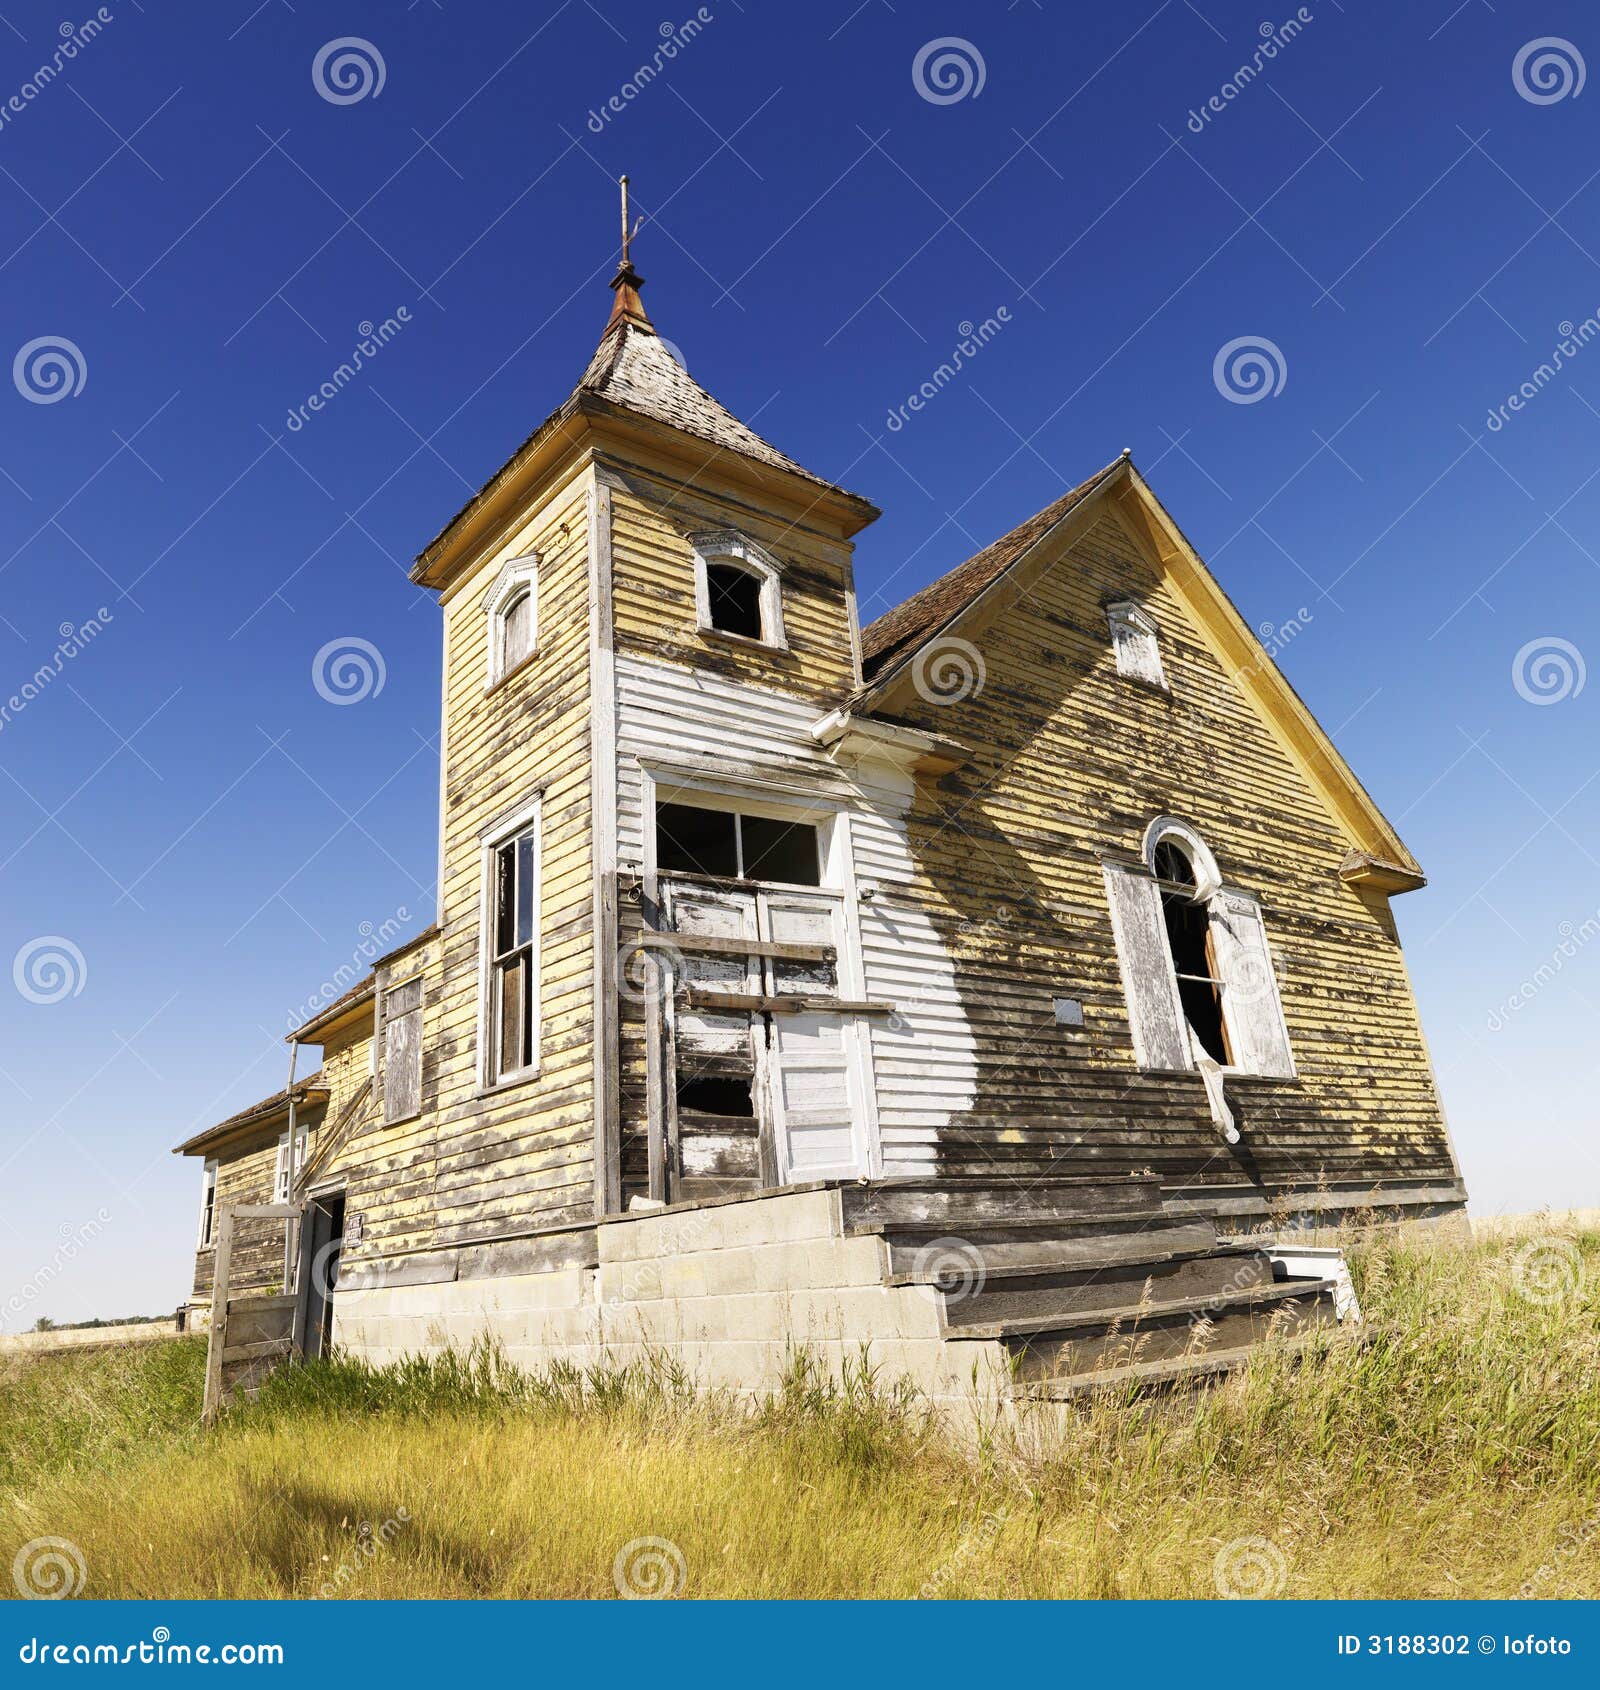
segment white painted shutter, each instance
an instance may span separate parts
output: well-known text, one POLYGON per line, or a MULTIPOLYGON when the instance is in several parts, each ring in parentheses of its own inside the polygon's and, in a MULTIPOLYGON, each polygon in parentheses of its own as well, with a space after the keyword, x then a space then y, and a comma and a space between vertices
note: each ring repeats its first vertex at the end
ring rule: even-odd
POLYGON ((1181 1070, 1192 1067, 1187 1032, 1167 941, 1159 888, 1153 878, 1108 862, 1103 868, 1118 956, 1126 994, 1136 1058, 1140 1068, 1181 1070))
POLYGON ((1213 898, 1210 908, 1217 966, 1224 985, 1224 1005, 1235 1065, 1250 1073, 1271 1077, 1294 1078, 1295 1072, 1274 968, 1259 904, 1252 896, 1226 889, 1213 898))

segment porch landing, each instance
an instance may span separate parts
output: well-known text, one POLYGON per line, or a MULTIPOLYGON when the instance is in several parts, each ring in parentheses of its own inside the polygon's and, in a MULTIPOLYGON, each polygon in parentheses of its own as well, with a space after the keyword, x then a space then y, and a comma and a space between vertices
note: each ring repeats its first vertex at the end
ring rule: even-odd
POLYGON ((970 1412, 979 1402, 1055 1401, 1098 1385, 1169 1384, 1226 1370, 1266 1338, 1298 1339, 1336 1320, 1332 1281, 1282 1277, 1265 1251, 1249 1243, 1221 1244, 1209 1218, 1168 1212, 1154 1176, 1033 1180, 942 1179, 823 1184, 630 1213, 595 1224, 592 1241, 544 1270, 398 1284, 379 1268, 335 1292, 335 1343, 376 1363, 493 1337, 517 1365, 621 1363, 650 1355, 676 1360, 699 1384, 756 1394, 776 1388, 801 1348, 834 1375, 865 1360, 885 1383, 907 1378, 933 1402, 970 1412))

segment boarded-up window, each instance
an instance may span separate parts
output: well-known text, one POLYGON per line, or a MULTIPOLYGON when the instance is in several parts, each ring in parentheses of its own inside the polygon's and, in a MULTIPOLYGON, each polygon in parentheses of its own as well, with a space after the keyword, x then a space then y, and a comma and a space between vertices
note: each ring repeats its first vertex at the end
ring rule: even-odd
POLYGON ((419 1113, 421 1104, 422 1050, 422 981, 419 977, 389 989, 385 995, 383 1051, 383 1113, 385 1121, 391 1123, 407 1119, 419 1113))
POLYGON ((489 627, 488 678, 491 684, 506 676, 532 655, 537 646, 538 558, 530 555, 509 561, 483 602, 489 627))
POLYGON ((215 1160, 208 1160, 204 1165, 202 1203, 199 1228, 198 1245, 202 1250, 211 1247, 214 1241, 218 1166, 215 1160))
POLYGON ((533 649, 533 600, 531 591, 523 590, 507 606, 502 614, 502 642, 501 673, 508 673, 528 657, 533 649))
POLYGON ((536 825, 531 825, 491 849, 490 948, 487 1017, 489 1035, 488 1080, 492 1083, 531 1070, 537 1065, 535 956, 538 921, 538 846, 536 825))
POLYGON ((1158 626, 1148 611, 1136 603, 1126 601, 1107 606, 1107 615, 1119 674, 1165 690, 1166 686, 1161 657, 1158 626))

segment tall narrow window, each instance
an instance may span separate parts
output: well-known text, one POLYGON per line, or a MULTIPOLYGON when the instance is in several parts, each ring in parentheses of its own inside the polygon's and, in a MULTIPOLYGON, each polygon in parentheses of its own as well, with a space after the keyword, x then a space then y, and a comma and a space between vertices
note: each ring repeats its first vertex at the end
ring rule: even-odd
POLYGON ((1262 907, 1253 895, 1223 882, 1215 859, 1198 832, 1178 818, 1163 815, 1151 823, 1145 835, 1145 869, 1108 861, 1103 866, 1113 933, 1126 992, 1135 1057, 1142 1069, 1191 1070, 1201 1055, 1234 1072, 1273 1078, 1296 1077, 1279 989, 1277 961, 1268 942, 1262 907))
POLYGON ((386 1124, 401 1121, 417 1115, 421 1107, 422 1050, 422 979, 418 977, 391 988, 385 993, 383 1017, 383 1113, 386 1124))
POLYGON ((1190 859, 1175 841, 1163 838, 1154 849, 1154 871, 1160 887, 1163 917, 1184 1016, 1206 1053, 1220 1064, 1230 1064, 1232 1055, 1223 1005, 1223 983, 1219 975, 1208 907, 1200 898, 1195 872, 1190 859))
POLYGON ((502 613, 502 648, 501 669, 504 674, 515 668, 531 653, 533 646, 533 601, 531 590, 523 590, 513 598, 502 613))
POLYGON ((489 1057, 486 1077, 492 1084, 527 1072, 537 1066, 535 952, 538 918, 538 853, 536 824, 528 826, 492 847, 488 1005, 489 1057))
MULTIPOLYGON (((290 1201, 291 1187, 290 1132, 286 1128, 279 1136, 275 1166, 273 1200, 276 1204, 290 1201)), ((296 1177, 304 1169, 308 1153, 309 1129, 302 1126, 296 1129, 292 1172, 296 1177)))
POLYGON ((218 1166, 216 1160, 209 1160, 204 1163, 203 1176, 202 1203, 200 1217, 198 1243, 200 1250, 209 1248, 214 1244, 218 1166))

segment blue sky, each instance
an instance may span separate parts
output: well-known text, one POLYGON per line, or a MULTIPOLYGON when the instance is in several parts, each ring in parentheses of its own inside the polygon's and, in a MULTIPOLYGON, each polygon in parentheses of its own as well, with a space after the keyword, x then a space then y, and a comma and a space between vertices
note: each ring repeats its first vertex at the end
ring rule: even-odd
POLYGON ((615 174, 633 173, 649 309, 698 380, 806 465, 874 498, 886 512, 857 549, 864 615, 878 613, 1127 447, 1252 623, 1296 631, 1280 661, 1428 870, 1432 884, 1396 907, 1468 1183, 1483 1211, 1600 1201, 1594 1022, 1600 1002, 1600 683, 1582 685, 1600 645, 1600 348, 1580 333, 1600 308, 1600 90, 1579 87, 1600 47, 1587 7, 1320 3, 1229 100, 1221 89, 1294 8, 1146 0, 1129 7, 716 3, 654 81, 622 90, 694 8, 597 4, 116 3, 41 85, 63 35, 60 7, 0 1, 0 305, 14 381, 0 387, 0 696, 49 663, 60 671, 0 723, 0 957, 30 988, 0 990, 0 1291, 55 1319, 173 1307, 187 1289, 199 1175, 169 1145, 283 1083, 289 1018, 375 932, 410 931, 432 915, 439 637, 433 601, 405 581, 409 558, 574 383, 604 323, 616 236, 615 174), (368 641, 383 683, 356 704, 330 704, 312 680, 328 642, 368 641), (935 401, 891 431, 888 416, 986 318, 1004 325, 935 401), (387 318, 399 328, 337 400, 290 429, 290 414, 387 318), (1229 396, 1217 353, 1240 340, 1262 349, 1272 393, 1229 396), (1492 415, 1577 330, 1575 349, 1518 410, 1492 415), (377 50, 345 75, 321 49, 348 36, 377 50), (69 941, 62 978, 38 940, 69 941))

